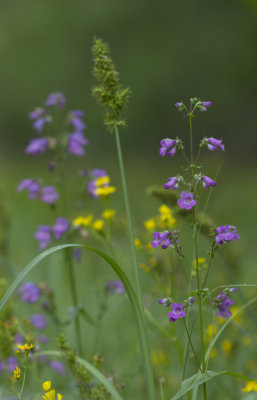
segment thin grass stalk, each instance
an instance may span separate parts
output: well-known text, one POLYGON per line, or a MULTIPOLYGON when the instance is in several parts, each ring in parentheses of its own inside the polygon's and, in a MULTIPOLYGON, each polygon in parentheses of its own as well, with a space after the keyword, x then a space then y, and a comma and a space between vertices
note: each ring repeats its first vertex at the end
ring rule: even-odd
POLYGON ((116 123, 114 129, 120 170, 123 192, 126 212, 127 216, 129 236, 131 251, 135 282, 135 289, 139 304, 139 310, 141 314, 142 318, 142 323, 139 327, 139 336, 141 351, 143 362, 144 367, 147 391, 148 396, 149 400, 154 400, 156 399, 153 373, 149 343, 146 326, 143 307, 141 287, 139 273, 136 250, 134 242, 134 238, 132 222, 126 179, 124 166, 118 128, 116 123))

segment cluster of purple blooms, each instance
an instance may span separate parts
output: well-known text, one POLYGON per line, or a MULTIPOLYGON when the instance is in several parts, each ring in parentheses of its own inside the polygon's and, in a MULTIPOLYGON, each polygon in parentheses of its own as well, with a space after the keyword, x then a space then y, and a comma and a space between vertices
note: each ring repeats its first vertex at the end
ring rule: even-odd
POLYGON ((42 201, 46 203, 51 205, 55 203, 58 199, 59 195, 56 191, 54 186, 49 186, 41 187, 39 183, 35 180, 30 178, 29 178, 22 180, 19 184, 16 191, 20 192, 24 190, 27 190, 29 199, 34 199, 38 198, 42 201))
POLYGON ((38 226, 38 231, 34 234, 35 238, 39 241, 39 249, 42 250, 46 248, 51 242, 51 234, 52 232, 55 239, 59 239, 68 231, 69 227, 69 223, 67 219, 60 217, 62 218, 57 218, 55 223, 52 227, 48 225, 42 225, 38 226))
POLYGON ((36 303, 39 299, 41 295, 41 291, 38 285, 37 285, 32 282, 26 282, 20 287, 18 291, 21 297, 21 299, 23 302, 27 302, 30 304, 36 303))
POLYGON ((111 280, 107 282, 105 286, 105 290, 106 290, 108 294, 116 294, 123 295, 125 291, 122 282, 118 280, 111 280))
POLYGON ((226 291, 222 291, 215 299, 215 305, 218 309, 216 314, 221 317, 224 318, 230 317, 232 314, 232 313, 229 309, 230 306, 234 304, 234 301, 229 298, 229 294, 232 293, 236 292, 236 288, 232 288, 226 291))
MULTIPOLYGON (((68 117, 67 119, 69 126, 72 126, 73 132, 68 134, 67 152, 79 156, 83 156, 85 153, 85 147, 89 142, 84 136, 84 130, 86 129, 86 125, 83 121, 84 116, 84 112, 80 110, 73 110, 68 113, 68 117)), ((61 110, 65 108, 67 102, 63 92, 57 92, 49 95, 45 103, 46 108, 37 108, 30 113, 29 117, 33 122, 32 127, 40 134, 42 134, 45 124, 53 122, 49 107, 57 106, 61 110)), ((48 148, 55 148, 59 141, 55 138, 40 137, 31 140, 25 150, 26 154, 36 155, 44 152, 48 148)))
POLYGON ((166 249, 169 247, 175 247, 173 246, 177 243, 179 243, 178 232, 179 231, 175 230, 171 232, 167 231, 161 232, 154 232, 153 235, 154 240, 151 242, 151 246, 154 248, 156 248, 160 246, 164 249, 166 249))
MULTIPOLYGON (((207 111, 208 109, 212 104, 212 102, 210 101, 202 101, 198 100, 198 102, 196 98, 195 99, 191 99, 192 102, 195 103, 194 107, 195 109, 198 108, 203 112, 207 111)), ((180 111, 187 110, 185 104, 182 102, 176 102, 175 105, 179 110, 180 111)))
POLYGON ((229 225, 222 226, 224 225, 222 225, 215 229, 215 231, 217 234, 215 237, 216 243, 220 245, 224 244, 222 243, 227 243, 231 241, 232 240, 236 241, 236 240, 240 239, 240 235, 236 232, 237 228, 235 226, 229 225))

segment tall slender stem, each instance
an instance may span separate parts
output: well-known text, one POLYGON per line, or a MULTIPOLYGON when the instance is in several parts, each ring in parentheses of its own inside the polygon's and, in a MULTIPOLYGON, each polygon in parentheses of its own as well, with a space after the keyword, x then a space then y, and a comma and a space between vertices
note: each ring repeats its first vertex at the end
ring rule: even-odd
POLYGON ((188 339, 192 350, 196 361, 198 364, 198 366, 201 372, 202 372, 201 366, 200 364, 194 348, 192 343, 191 339, 186 323, 184 319, 183 320, 184 324, 188 339))
POLYGON ((73 261, 71 251, 71 249, 66 249, 66 260, 68 268, 69 277, 71 292, 73 305, 76 310, 75 324, 76 338, 78 350, 80 356, 83 357, 83 350, 81 332, 80 317, 78 307, 78 301, 75 278, 73 261))
POLYGON ((20 392, 18 394, 19 400, 23 399, 22 398, 22 394, 24 389, 26 378, 27 369, 28 361, 28 351, 26 351, 26 359, 24 368, 24 372, 22 386, 20 392))
POLYGON ((135 287, 138 300, 139 304, 139 311, 142 316, 143 324, 139 328, 139 338, 144 368, 148 398, 150 400, 156 400, 154 379, 152 367, 151 356, 145 321, 145 318, 142 300, 141 289, 137 256, 134 242, 134 238, 131 214, 127 187, 124 167, 121 147, 120 143, 119 132, 116 124, 114 128, 115 134, 119 164, 123 191, 126 211, 128 223, 128 227, 131 250, 133 265, 135 280, 135 287))
MULTIPOLYGON (((202 306, 201 299, 199 270, 198 255, 198 250, 197 225, 195 215, 195 211, 193 207, 193 233, 195 252, 196 267, 197 279, 197 286, 198 300, 199 314, 200 336, 201 348, 202 370, 204 373, 206 369, 205 358, 204 340, 203 327, 202 306)), ((189 113, 189 117, 190 139, 190 150, 191 158, 192 180, 192 185, 194 188, 194 165, 193 144, 192 121, 192 113, 189 113)), ((204 400, 207 400, 207 387, 206 382, 203 385, 203 396, 204 400)))

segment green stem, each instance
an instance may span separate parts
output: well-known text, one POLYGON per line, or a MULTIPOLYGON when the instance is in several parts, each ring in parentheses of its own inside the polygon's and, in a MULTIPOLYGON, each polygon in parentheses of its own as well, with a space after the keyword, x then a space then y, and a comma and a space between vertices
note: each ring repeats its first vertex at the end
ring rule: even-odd
POLYGON ((28 351, 26 351, 26 359, 24 369, 23 380, 21 389, 19 393, 18 394, 19 400, 23 399, 22 398, 22 394, 24 389, 26 378, 27 367, 28 361, 28 351))
MULTIPOLYGON (((71 249, 66 249, 66 260, 68 268, 69 278, 71 291, 73 306, 74 308, 78 309, 78 301, 75 278, 73 261, 72 256, 71 249)), ((80 356, 83 357, 83 350, 81 332, 80 317, 79 312, 76 316, 75 320, 75 324, 76 338, 78 350, 80 356)))
POLYGON ((136 250, 134 242, 134 238, 129 200, 124 167, 121 147, 120 143, 119 132, 117 125, 115 124, 114 128, 116 141, 119 164, 122 184, 125 206, 127 216, 129 236, 131 249, 132 258, 135 280, 135 288, 138 300, 139 306, 139 310, 142 317, 142 324, 140 328, 139 334, 139 338, 144 368, 148 398, 150 400, 155 400, 156 398, 154 380, 151 358, 150 350, 146 327, 144 311, 143 307, 141 289, 139 273, 136 250))
POLYGON ((201 370, 201 366, 197 357, 195 350, 193 346, 189 332, 185 321, 183 317, 183 321, 187 335, 190 345, 194 355, 195 359, 198 364, 198 366, 201 372, 203 373, 202 368, 201 370))

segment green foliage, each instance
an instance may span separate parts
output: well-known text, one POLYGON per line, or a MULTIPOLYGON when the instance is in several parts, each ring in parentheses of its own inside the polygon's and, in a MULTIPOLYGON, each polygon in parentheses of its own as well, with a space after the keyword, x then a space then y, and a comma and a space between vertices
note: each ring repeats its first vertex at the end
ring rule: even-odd
POLYGON ((119 73, 116 71, 114 63, 111 57, 108 45, 100 39, 95 39, 92 49, 94 65, 93 72, 94 76, 99 81, 99 85, 92 89, 93 94, 99 102, 105 106, 106 110, 105 120, 104 122, 108 129, 113 132, 115 126, 119 127, 123 127, 126 125, 125 120, 121 118, 121 114, 128 102, 130 89, 122 86, 119 81, 119 73))

